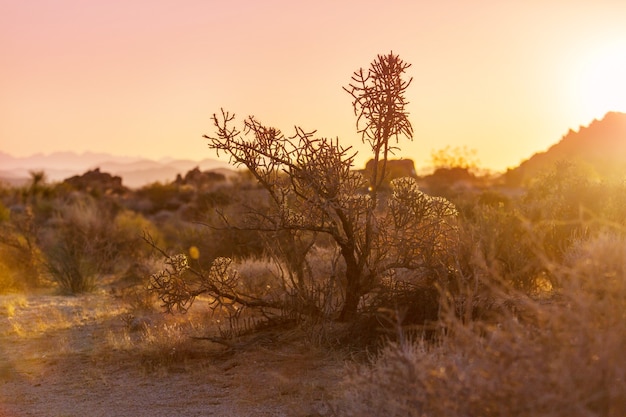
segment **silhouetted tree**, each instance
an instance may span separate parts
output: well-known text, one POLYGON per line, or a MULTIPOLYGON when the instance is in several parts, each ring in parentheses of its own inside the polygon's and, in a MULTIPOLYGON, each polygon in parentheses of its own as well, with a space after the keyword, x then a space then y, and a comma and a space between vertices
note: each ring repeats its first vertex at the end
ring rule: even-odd
MULTIPOLYGON (((351 83, 345 89, 353 98, 358 130, 364 143, 370 145, 375 166, 367 179, 352 169, 356 152, 340 145, 337 139, 319 138, 297 126, 292 136, 286 136, 278 129, 264 125, 252 116, 245 119, 241 130, 234 126, 235 115, 223 110, 212 117, 216 132, 214 136, 204 136, 209 141, 209 148, 228 155, 235 166, 244 166, 268 193, 269 203, 267 207, 250 207, 245 227, 272 233, 289 232, 291 237, 287 242, 300 250, 289 250, 291 258, 288 263, 297 270, 317 233, 329 236, 338 248, 346 267, 343 304, 338 319, 349 320, 356 316, 362 297, 372 291, 391 268, 426 268, 432 266, 432 256, 446 246, 440 237, 446 234, 456 213, 454 207, 445 200, 430 198, 419 191, 413 178, 393 181, 394 192, 389 198, 388 210, 380 206, 380 188, 387 173, 386 160, 402 136, 411 140, 413 130, 407 116, 405 92, 411 81, 403 78, 410 65, 391 53, 377 56, 368 70, 360 69, 353 74, 351 83)), ((304 270, 296 274, 295 291, 305 291, 304 270)), ((207 283, 188 293, 210 292, 215 285, 210 283, 212 277, 206 276, 207 283)), ((156 282, 157 286, 164 288, 163 283, 156 282)))

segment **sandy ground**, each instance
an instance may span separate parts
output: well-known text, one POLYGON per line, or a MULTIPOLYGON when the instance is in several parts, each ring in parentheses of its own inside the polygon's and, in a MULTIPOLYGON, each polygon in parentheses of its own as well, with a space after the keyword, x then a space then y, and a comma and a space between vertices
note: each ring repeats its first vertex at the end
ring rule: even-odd
POLYGON ((46 295, 0 295, 0 416, 319 416, 332 415, 329 404, 335 394, 344 369, 342 361, 295 339, 288 343, 272 341, 271 334, 234 351, 206 340, 192 340, 181 330, 174 333, 159 332, 160 325, 167 329, 171 318, 157 312, 148 323, 154 330, 146 328, 133 331, 124 319, 127 309, 122 301, 108 294, 73 297, 46 295))

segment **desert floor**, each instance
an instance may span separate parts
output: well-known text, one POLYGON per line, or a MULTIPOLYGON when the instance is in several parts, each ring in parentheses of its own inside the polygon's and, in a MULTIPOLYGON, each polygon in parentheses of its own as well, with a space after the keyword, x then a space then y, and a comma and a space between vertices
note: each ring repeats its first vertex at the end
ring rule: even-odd
POLYGON ((282 333, 267 331, 229 347, 206 340, 190 339, 206 332, 207 328, 192 324, 202 320, 201 311, 178 317, 157 312, 133 320, 124 301, 106 292, 82 296, 34 295, 0 295, 0 416, 309 416, 332 415, 332 402, 346 368, 341 358, 315 347, 303 337, 285 337, 282 333))

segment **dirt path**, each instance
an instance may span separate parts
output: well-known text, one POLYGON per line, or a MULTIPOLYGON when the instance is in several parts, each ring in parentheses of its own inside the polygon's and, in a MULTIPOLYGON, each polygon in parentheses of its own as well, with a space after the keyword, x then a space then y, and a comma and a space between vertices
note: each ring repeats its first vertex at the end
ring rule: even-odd
MULTIPOLYGON (((328 402, 333 396, 343 369, 341 362, 300 342, 274 345, 260 342, 233 353, 224 352, 224 348, 207 341, 190 341, 184 327, 167 322, 150 324, 154 328, 132 333, 122 319, 126 311, 122 302, 106 294, 78 297, 40 296, 0 296, 0 416, 279 416, 309 416, 330 415, 328 402)), ((149 322, 168 319, 159 314, 149 322)))

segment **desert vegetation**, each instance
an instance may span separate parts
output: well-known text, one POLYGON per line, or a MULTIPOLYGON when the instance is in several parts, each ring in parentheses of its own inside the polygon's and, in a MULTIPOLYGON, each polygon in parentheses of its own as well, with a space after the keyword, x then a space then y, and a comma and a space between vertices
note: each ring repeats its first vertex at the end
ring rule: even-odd
POLYGON ((71 365, 76 377, 95 385, 120 373, 156 384, 183 380, 199 393, 178 406, 200 414, 203 407, 225 407, 211 387, 219 386, 220 395, 239 398, 238 409, 219 408, 225 413, 267 415, 477 416, 621 416, 626 414, 626 304, 626 212, 624 182, 589 174, 589 166, 569 161, 546 165, 541 174, 512 187, 510 181, 480 173, 470 151, 444 149, 433 154, 439 168, 431 175, 419 178, 409 164, 399 163, 402 142, 413 139, 405 95, 410 65, 393 53, 378 56, 368 68, 356 71, 345 89, 352 101, 357 129, 372 155, 366 170, 354 166, 355 152, 336 139, 322 138, 296 127, 291 137, 251 116, 240 121, 226 109, 212 116, 213 132, 204 136, 209 148, 231 158, 233 175, 195 170, 168 183, 129 189, 107 174, 96 171, 60 183, 48 184, 43 173, 33 171, 30 186, 0 188, 0 277, 2 337, 23 350, 0 345, 6 359, 0 370, 5 385, 20 391, 48 379, 40 369, 71 365), (261 365, 265 360, 276 370, 270 372, 261 365), (37 346, 45 346, 46 361, 37 346), (198 399, 211 395, 214 403, 198 399))

